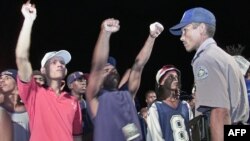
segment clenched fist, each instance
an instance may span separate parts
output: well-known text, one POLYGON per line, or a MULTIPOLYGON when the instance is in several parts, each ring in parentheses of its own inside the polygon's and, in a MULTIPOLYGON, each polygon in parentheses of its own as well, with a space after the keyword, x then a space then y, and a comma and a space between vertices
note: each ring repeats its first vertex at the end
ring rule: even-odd
POLYGON ((152 23, 150 26, 150 36, 154 38, 158 37, 164 29, 163 25, 158 22, 154 22, 156 23, 152 23))
POLYGON ((109 19, 104 20, 102 24, 102 28, 106 31, 110 32, 114 32, 112 33, 119 31, 120 27, 119 22, 119 20, 113 18, 109 18, 109 19))

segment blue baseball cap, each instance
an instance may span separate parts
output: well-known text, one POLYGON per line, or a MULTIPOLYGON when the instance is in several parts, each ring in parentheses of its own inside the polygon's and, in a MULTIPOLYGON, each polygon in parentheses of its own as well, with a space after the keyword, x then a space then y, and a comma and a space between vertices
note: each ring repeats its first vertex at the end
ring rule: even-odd
POLYGON ((1 76, 6 75, 11 76, 16 82, 17 76, 17 70, 15 69, 9 69, 2 71, 0 75, 1 76))
POLYGON ((114 57, 110 56, 108 58, 108 62, 109 64, 114 66, 115 68, 116 66, 116 59, 114 57))
POLYGON ((182 34, 181 29, 187 25, 194 22, 199 23, 205 23, 211 25, 216 26, 216 19, 212 12, 204 8, 200 7, 195 7, 197 8, 193 8, 186 11, 185 12, 183 15, 181 20, 180 23, 174 26, 169 29, 170 33, 177 36, 182 34))
POLYGON ((84 79, 88 80, 89 74, 88 73, 84 73, 80 71, 75 71, 77 72, 74 72, 68 75, 67 80, 67 84, 68 86, 73 82, 80 78, 84 78, 84 79))

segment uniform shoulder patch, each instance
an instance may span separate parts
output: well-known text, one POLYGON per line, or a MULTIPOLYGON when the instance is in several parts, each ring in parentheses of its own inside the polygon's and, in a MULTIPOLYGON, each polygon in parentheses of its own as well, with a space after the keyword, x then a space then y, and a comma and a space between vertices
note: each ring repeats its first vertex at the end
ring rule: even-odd
POLYGON ((195 73, 196 80, 198 80, 205 79, 208 75, 208 71, 206 67, 204 66, 198 66, 196 69, 196 75, 195 73))

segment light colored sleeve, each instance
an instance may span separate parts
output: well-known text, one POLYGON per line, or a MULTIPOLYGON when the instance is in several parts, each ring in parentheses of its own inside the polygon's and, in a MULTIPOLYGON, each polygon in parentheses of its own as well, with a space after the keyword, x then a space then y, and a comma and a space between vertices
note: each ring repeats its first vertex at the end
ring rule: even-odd
POLYGON ((192 109, 189 103, 187 103, 189 110, 189 120, 192 120, 194 117, 192 109))
POLYGON ((192 110, 190 105, 187 101, 183 100, 182 103, 186 104, 188 108, 189 114, 189 120, 192 120, 194 117, 192 110))
POLYGON ((161 127, 160 128, 158 113, 157 108, 154 102, 149 109, 148 111, 147 124, 148 125, 147 128, 147 132, 146 141, 164 141, 166 140, 162 138, 162 134, 161 127))

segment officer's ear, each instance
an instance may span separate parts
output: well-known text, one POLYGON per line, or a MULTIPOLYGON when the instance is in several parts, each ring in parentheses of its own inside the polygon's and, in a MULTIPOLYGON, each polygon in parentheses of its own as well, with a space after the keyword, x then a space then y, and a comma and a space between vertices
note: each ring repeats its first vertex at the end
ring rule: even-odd
POLYGON ((206 33, 206 25, 203 23, 201 23, 198 27, 198 29, 200 32, 201 33, 206 33))

